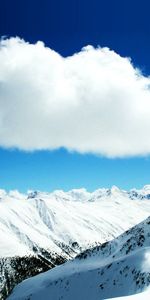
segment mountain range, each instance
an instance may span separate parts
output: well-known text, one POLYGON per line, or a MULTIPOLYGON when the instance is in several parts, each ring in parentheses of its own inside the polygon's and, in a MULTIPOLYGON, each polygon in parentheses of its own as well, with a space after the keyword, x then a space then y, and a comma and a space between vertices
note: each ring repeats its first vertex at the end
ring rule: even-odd
MULTIPOLYGON (((76 257, 75 261, 81 262, 79 258, 81 254, 94 249, 98 249, 107 242, 111 243, 114 239, 122 234, 145 219, 150 216, 150 186, 148 185, 141 190, 133 189, 129 191, 121 190, 114 186, 110 189, 99 189, 91 193, 83 189, 76 189, 66 192, 60 190, 50 193, 35 191, 30 191, 26 194, 21 194, 17 191, 13 191, 7 192, 0 189, 0 272, 1 276, 0 285, 0 295, 1 299, 5 299, 10 293, 14 286, 23 280, 45 271, 76 257)), ((68 261, 67 265, 75 262, 68 261)))

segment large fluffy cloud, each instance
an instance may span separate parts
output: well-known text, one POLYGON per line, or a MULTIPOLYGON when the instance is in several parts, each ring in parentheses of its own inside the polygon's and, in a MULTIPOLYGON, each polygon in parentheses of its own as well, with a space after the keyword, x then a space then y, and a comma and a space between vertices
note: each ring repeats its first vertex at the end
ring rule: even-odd
POLYGON ((133 66, 130 58, 124 58, 107 48, 94 48, 90 46, 85 47, 78 53, 66 58, 63 57, 56 52, 44 46, 43 42, 38 42, 33 45, 17 38, 12 38, 1 40, 0 47, 0 147, 15 147, 25 150, 50 149, 56 149, 60 147, 64 147, 69 150, 73 150, 83 153, 94 153, 104 155, 110 157, 118 157, 150 154, 150 78, 143 76, 140 71, 133 66))

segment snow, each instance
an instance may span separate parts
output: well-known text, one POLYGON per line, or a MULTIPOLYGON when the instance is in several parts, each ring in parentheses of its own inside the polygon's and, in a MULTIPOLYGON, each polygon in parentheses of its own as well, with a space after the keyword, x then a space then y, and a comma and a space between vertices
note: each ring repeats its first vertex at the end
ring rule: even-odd
POLYGON ((135 190, 127 191, 119 190, 116 186, 109 189, 99 189, 91 193, 84 189, 74 189, 68 192, 58 190, 50 193, 35 191, 29 191, 27 195, 21 194, 17 191, 11 191, 7 194, 5 190, 0 190, 0 257, 4 257, 20 255, 20 256, 29 255, 33 250, 34 246, 43 248, 54 253, 62 254, 62 249, 61 244, 71 247, 74 242, 78 244, 78 249, 70 255, 72 256, 81 250, 84 250, 97 244, 110 240, 144 219, 150 215, 150 203, 149 199, 150 187, 146 186, 141 190, 136 190, 136 198, 135 195, 135 190))
POLYGON ((111 299, 116 300, 136 300, 134 299, 139 300, 149 300, 150 298, 150 292, 149 287, 147 290, 141 293, 133 295, 122 297, 112 298, 110 299, 110 298, 106 300, 111 300, 111 299))
POLYGON ((136 294, 135 296, 131 296, 128 298, 121 298, 124 299, 142 299, 143 295, 148 298, 149 294, 149 290, 145 291, 150 284, 150 231, 150 218, 147 218, 146 220, 132 228, 115 239, 100 246, 97 246, 82 253, 73 260, 42 274, 31 278, 24 281, 16 287, 8 299, 11 300, 26 300, 24 299, 37 300, 61 300, 59 299, 68 300, 92 300, 106 299, 136 294), (144 294, 138 294, 142 292, 144 294))

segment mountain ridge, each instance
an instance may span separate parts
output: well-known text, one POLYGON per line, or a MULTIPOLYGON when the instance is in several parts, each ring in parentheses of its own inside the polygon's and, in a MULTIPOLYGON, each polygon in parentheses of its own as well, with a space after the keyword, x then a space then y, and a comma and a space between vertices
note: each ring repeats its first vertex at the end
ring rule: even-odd
POLYGON ((60 299, 69 300, 85 300, 98 300, 131 295, 142 292, 150 285, 150 216, 146 220, 128 230, 113 240, 83 252, 77 256, 74 260, 68 262, 47 272, 24 281, 16 287, 8 299, 11 300, 23 300, 27 299, 32 300, 38 300, 42 299, 49 300, 51 299, 56 300, 60 299))

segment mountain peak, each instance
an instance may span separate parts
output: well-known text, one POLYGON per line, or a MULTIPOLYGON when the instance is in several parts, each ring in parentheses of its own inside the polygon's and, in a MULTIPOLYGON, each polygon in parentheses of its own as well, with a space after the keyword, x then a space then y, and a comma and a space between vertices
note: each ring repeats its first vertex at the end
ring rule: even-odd
POLYGON ((121 191, 117 186, 113 185, 111 188, 111 193, 114 195, 120 193, 121 191))

